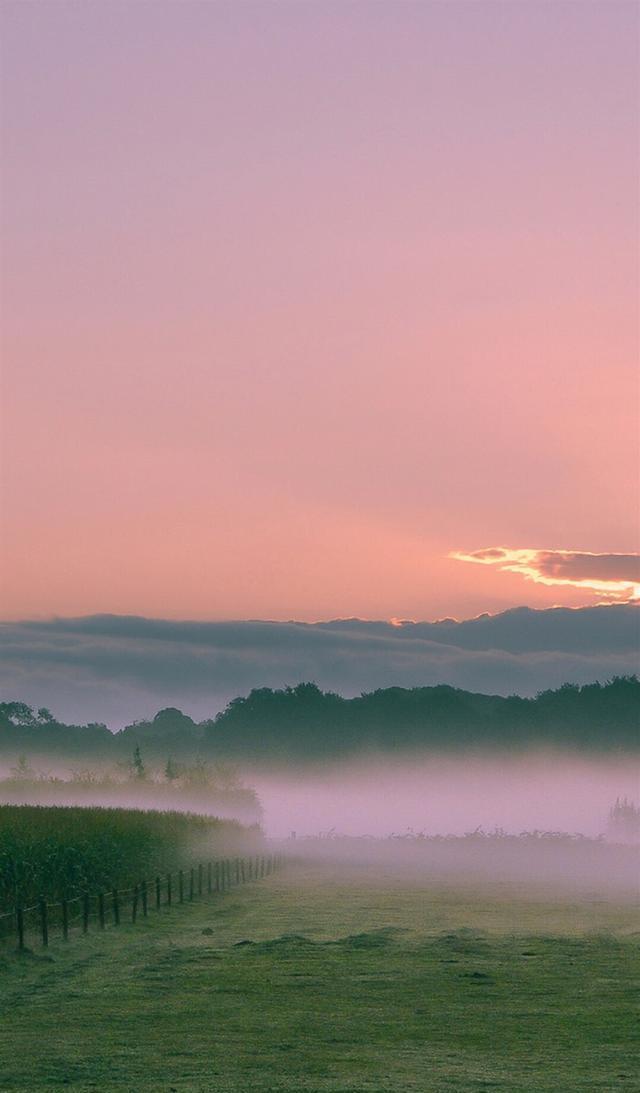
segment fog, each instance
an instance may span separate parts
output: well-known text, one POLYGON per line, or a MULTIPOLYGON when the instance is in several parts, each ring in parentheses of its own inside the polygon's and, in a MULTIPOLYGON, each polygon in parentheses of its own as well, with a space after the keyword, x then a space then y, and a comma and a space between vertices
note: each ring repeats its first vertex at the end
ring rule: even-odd
POLYGON ((640 763, 638 757, 594 758, 540 752, 527 756, 480 757, 440 755, 373 759, 320 768, 288 769, 267 773, 258 769, 242 771, 246 781, 256 788, 264 810, 263 824, 267 834, 275 838, 325 834, 384 837, 393 834, 461 835, 480 828, 488 832, 498 828, 513 834, 525 831, 559 831, 595 837, 607 832, 609 810, 617 798, 640 799, 640 763))
POLYGON ((77 763, 34 757, 32 779, 3 782, 16 771, 7 763, 0 763, 0 800, 53 804, 103 804, 130 807, 187 810, 236 818, 245 823, 260 821, 267 837, 275 839, 312 836, 387 837, 393 835, 462 835, 479 829, 488 834, 498 829, 510 834, 534 831, 576 833, 592 838, 603 835, 625 842, 610 829, 609 812, 618 797, 640 803, 640 755, 608 757, 548 752, 486 756, 466 754, 426 754, 361 758, 341 763, 271 767, 244 765, 234 769, 238 779, 228 791, 168 787, 159 770, 141 785, 123 778, 122 771, 110 764, 93 764, 89 781, 77 763))
POLYGON ((154 795, 140 792, 133 786, 115 794, 97 788, 92 791, 74 791, 72 787, 66 792, 58 792, 44 785, 11 788, 10 792, 0 787, 0 804, 31 805, 66 807, 97 807, 193 813, 225 820, 234 820, 247 827, 256 826, 264 828, 259 811, 234 803, 214 801, 196 793, 169 794, 160 787, 154 795))
POLYGON ((640 873, 637 819, 629 826, 611 824, 610 811, 618 798, 640 803, 640 765, 639 756, 595 757, 540 752, 516 755, 419 755, 358 759, 343 764, 240 768, 235 789, 226 795, 172 786, 152 778, 141 784, 114 781, 107 768, 95 771, 90 780, 68 781, 71 770, 49 765, 42 780, 11 779, 0 786, 0 801, 19 803, 104 805, 125 807, 187 810, 239 820, 245 824, 260 822, 266 836, 293 856, 327 861, 336 877, 356 874, 366 883, 397 883, 398 871, 409 884, 490 885, 495 896, 497 884, 529 889, 542 885, 545 900, 569 889, 589 900, 637 898, 640 873))
POLYGON ((216 768, 215 764, 191 767, 170 783, 163 775, 163 768, 149 768, 143 779, 135 779, 126 764, 93 763, 88 767, 36 755, 23 770, 0 761, 0 804, 31 804, 49 806, 76 806, 188 812, 236 821, 246 826, 261 825, 262 809, 254 791, 242 783, 233 767, 216 768), (189 771, 198 777, 194 780, 189 779, 189 771))
POLYGON ((576 898, 581 906, 637 901, 640 876, 639 834, 611 824, 609 813, 617 799, 640 800, 640 764, 636 755, 609 759, 570 756, 557 753, 538 753, 525 756, 481 757, 421 756, 363 761, 321 770, 245 771, 245 777, 256 787, 264 809, 264 828, 270 837, 284 840, 288 853, 305 860, 316 859, 330 865, 335 884, 357 881, 365 884, 472 887, 487 893, 488 898, 532 898, 550 902, 576 898))

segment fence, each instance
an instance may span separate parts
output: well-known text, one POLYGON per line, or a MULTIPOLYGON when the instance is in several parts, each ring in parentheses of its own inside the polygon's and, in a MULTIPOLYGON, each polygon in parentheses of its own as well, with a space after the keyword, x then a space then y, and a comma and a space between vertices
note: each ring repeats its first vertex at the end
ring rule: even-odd
POLYGON ((268 876, 282 866, 283 858, 278 855, 244 858, 224 858, 197 864, 186 869, 157 875, 125 889, 115 887, 92 894, 85 892, 56 903, 41 899, 29 907, 18 906, 0 916, 1 937, 5 939, 12 935, 17 938, 18 950, 26 949, 25 937, 35 935, 46 948, 52 933, 57 930, 63 940, 68 940, 74 929, 86 935, 92 927, 102 931, 110 924, 117 927, 125 920, 135 924, 139 917, 146 918, 150 911, 185 903, 216 893, 222 894, 234 886, 268 876))

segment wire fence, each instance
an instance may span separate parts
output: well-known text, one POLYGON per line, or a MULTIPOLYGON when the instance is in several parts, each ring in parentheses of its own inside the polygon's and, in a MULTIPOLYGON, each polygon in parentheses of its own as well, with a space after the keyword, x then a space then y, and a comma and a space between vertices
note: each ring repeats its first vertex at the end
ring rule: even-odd
POLYGON ((47 948, 52 937, 60 937, 67 942, 74 933, 85 935, 94 930, 103 931, 109 926, 117 926, 125 922, 136 923, 139 918, 146 918, 151 911, 192 902, 205 897, 224 893, 233 887, 269 876, 282 866, 284 858, 279 855, 217 859, 172 872, 162 873, 124 889, 116 887, 94 893, 85 892, 54 903, 41 899, 28 906, 19 905, 0 915, 0 940, 7 942, 15 937, 19 951, 26 949, 28 939, 47 948))

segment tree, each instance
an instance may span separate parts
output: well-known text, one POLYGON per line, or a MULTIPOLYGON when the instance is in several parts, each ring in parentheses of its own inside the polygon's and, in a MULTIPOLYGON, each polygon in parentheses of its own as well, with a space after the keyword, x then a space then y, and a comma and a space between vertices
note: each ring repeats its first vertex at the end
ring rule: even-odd
POLYGON ((212 765, 210 776, 210 781, 216 790, 224 792, 233 792, 244 789, 238 770, 234 765, 217 759, 212 765))
POLYGON ((11 702, 0 703, 0 717, 8 721, 15 726, 26 727, 32 727, 37 723, 32 709, 27 703, 16 701, 11 702))
POLYGON ((166 763, 164 774, 166 780, 171 783, 178 779, 180 775, 178 767, 169 756, 166 763))
POLYGON ((132 765, 134 777, 139 780, 144 780, 146 776, 146 773, 143 761, 141 755, 139 745, 136 745, 133 755, 132 765))
POLYGON ((609 833, 614 838, 619 838, 625 841, 637 841, 640 837, 640 807, 625 797, 616 799, 615 805, 609 810, 609 833))
POLYGON ((30 779, 34 777, 34 772, 29 763, 25 755, 20 755, 18 758, 17 765, 11 768, 11 772, 15 778, 24 779, 30 779))
POLYGON ((207 789, 210 785, 210 773, 208 763, 201 759, 197 759, 194 763, 184 768, 183 777, 185 786, 194 789, 207 789))

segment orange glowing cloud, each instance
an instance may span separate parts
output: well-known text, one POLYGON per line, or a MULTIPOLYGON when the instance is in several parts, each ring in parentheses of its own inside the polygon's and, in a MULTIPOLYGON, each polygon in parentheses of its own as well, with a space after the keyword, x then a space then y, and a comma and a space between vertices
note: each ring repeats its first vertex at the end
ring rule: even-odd
POLYGON ((457 560, 495 566, 501 571, 519 574, 531 581, 548 586, 567 586, 586 589, 611 598, 625 601, 640 599, 640 554, 594 553, 579 551, 567 551, 524 548, 490 547, 471 552, 452 552, 449 556, 457 560))

